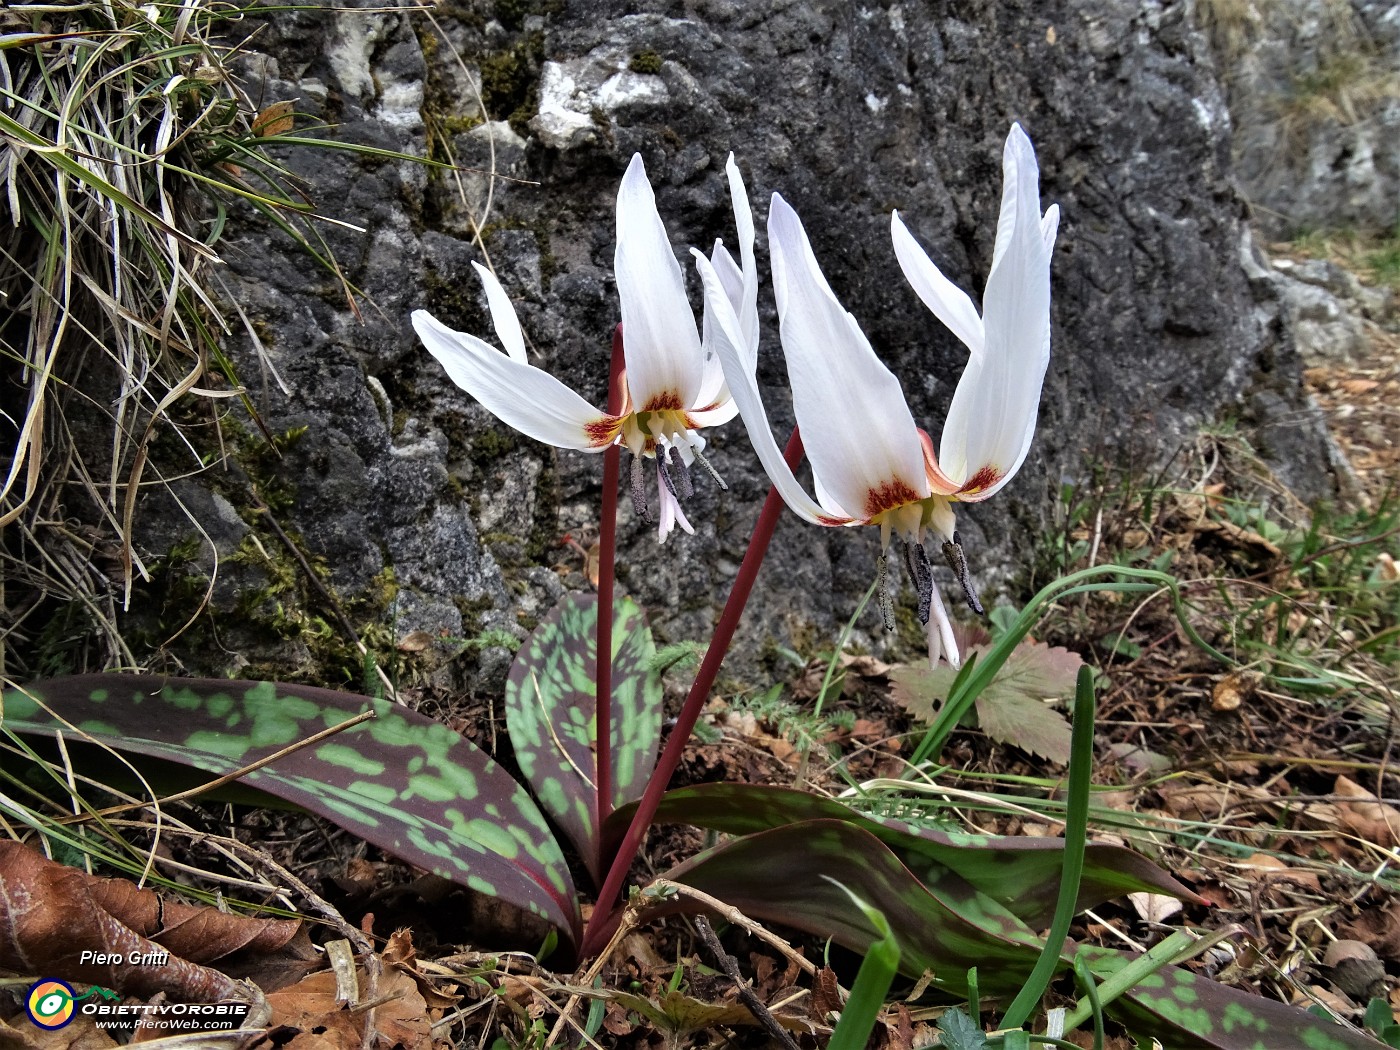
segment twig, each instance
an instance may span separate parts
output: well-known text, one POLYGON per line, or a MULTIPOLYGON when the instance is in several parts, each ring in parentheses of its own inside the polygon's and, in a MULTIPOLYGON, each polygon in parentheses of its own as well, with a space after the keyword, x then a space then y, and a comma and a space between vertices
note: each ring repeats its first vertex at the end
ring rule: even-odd
POLYGON ((723 901, 693 887, 662 878, 654 880, 643 892, 659 897, 671 894, 687 897, 701 904, 731 924, 738 926, 769 944, 810 976, 816 973, 817 967, 783 939, 749 918, 736 908, 723 901))
POLYGON ((694 925, 703 943, 720 966, 734 982, 739 997, 755 1018, 776 1042, 788 1050, 799 1050, 796 1043, 757 995, 750 984, 741 975, 736 960, 725 951, 705 917, 699 914, 694 919, 694 925))

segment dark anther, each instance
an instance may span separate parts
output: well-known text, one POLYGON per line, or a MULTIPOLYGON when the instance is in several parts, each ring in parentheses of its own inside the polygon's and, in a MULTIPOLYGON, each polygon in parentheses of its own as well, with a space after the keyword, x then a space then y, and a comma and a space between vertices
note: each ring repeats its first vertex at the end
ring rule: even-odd
POLYGON ((889 571, 888 557, 882 552, 877 561, 877 586, 879 605, 884 627, 887 632, 894 631, 895 627, 891 575, 889 571))
POLYGON ((925 549, 921 543, 908 544, 905 551, 914 567, 911 574, 916 584, 919 599, 918 614, 921 623, 927 624, 930 618, 934 583, 931 567, 925 549))
POLYGON ((643 519, 646 523, 651 524, 653 520, 649 510, 646 494, 643 461, 641 456, 634 456, 631 465, 631 496, 634 514, 643 519))
POLYGON ((955 532, 952 541, 943 543, 943 552, 949 566, 954 573, 963 589, 967 603, 976 614, 983 615, 984 610, 971 579, 967 561, 960 540, 960 534, 955 532))
POLYGON ((691 447, 695 458, 714 481, 721 491, 727 491, 728 486, 720 476, 712 465, 699 449, 691 447))
POLYGON ((657 461, 663 482, 673 498, 677 498, 677 491, 675 482, 669 469, 666 455, 658 446, 657 455, 657 461))
POLYGON ((690 498, 694 493, 694 489, 688 466, 685 462, 684 457, 680 455, 675 445, 667 448, 665 456, 667 464, 676 470, 680 481, 679 498, 690 498))

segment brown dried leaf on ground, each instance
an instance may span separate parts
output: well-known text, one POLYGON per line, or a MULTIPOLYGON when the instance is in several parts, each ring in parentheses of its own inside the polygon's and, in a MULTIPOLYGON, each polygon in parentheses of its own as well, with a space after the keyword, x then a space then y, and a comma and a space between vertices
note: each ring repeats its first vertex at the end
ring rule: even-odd
POLYGON ((1376 795, 1345 776, 1337 776, 1332 793, 1346 800, 1337 802, 1336 808, 1341 824, 1359 837, 1386 849, 1395 846, 1400 836, 1400 810, 1380 802, 1376 795))
POLYGON ((119 1045, 106 1030, 98 1028, 92 1018, 80 1015, 69 1024, 59 1029, 43 1029, 24 1020, 22 1013, 14 1022, 14 1028, 0 1020, 0 1050, 111 1050, 119 1045))
POLYGON ((227 914, 212 908, 165 902, 151 891, 141 890, 125 880, 98 878, 50 860, 17 842, 0 842, 0 967, 35 976, 50 975, 98 985, 145 999, 161 992, 186 1002, 212 1002, 240 995, 236 981, 203 964, 243 949, 270 951, 285 945, 299 931, 300 921, 260 919, 227 914), (104 956, 106 962, 83 961, 83 952, 104 956), (131 959, 146 956, 145 964, 132 964, 131 959))
MULTIPOLYGON (((281 1030, 276 1039, 277 1046, 289 1050, 358 1050, 366 1044, 385 1050, 433 1050, 432 1023, 442 1016, 442 1006, 430 1008, 419 987, 421 976, 386 960, 387 965, 367 1003, 351 1004, 337 1000, 335 975, 328 970, 312 974, 293 986, 267 996, 272 1013, 271 1028, 281 1030), (372 1026, 373 1039, 366 1043, 366 1025, 372 1026)), ((369 990, 370 982, 361 970, 360 987, 369 990)))

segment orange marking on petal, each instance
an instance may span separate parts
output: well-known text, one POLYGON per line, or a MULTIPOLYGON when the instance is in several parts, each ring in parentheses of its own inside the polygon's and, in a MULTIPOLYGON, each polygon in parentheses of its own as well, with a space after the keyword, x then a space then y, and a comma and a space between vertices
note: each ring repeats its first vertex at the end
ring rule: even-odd
POLYGON ((647 403, 640 411, 646 412, 657 411, 681 411, 684 407, 679 393, 674 391, 660 393, 652 396, 647 403))
POLYGON ((891 509, 920 501, 922 497, 906 483, 899 479, 891 479, 877 488, 873 486, 868 492, 864 508, 867 519, 872 519, 882 513, 891 509))
POLYGON ((993 465, 984 465, 958 490, 958 495, 971 495, 981 491, 993 485, 1003 477, 1003 472, 993 465))
POLYGON ((834 517, 823 515, 817 515, 817 523, 824 526, 843 526, 849 524, 851 520, 848 518, 834 517))
POLYGON ((623 416, 603 416, 584 424, 584 430, 589 440, 590 448, 601 448, 609 445, 614 441, 621 429, 627 417, 623 416))

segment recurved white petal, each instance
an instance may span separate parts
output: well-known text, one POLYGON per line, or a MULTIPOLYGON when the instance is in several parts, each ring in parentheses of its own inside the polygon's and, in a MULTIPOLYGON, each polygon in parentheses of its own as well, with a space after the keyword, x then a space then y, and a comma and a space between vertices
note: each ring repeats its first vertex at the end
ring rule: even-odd
POLYGON ((741 348, 743 337, 738 318, 713 265, 697 250, 692 249, 704 285, 706 304, 713 320, 712 345, 722 363, 730 392, 742 418, 751 443, 771 481, 792 511, 811 523, 831 525, 851 524, 853 519, 832 515, 808 495, 787 465, 772 433, 757 385, 755 371, 747 362, 741 348))
POLYGON ((794 408, 808 458, 826 490, 848 513, 868 518, 896 503, 929 495, 918 433, 896 376, 879 360, 854 318, 841 307, 821 272, 799 218, 782 197, 774 193, 768 227, 781 336, 793 392, 794 408))
POLYGON ((620 301, 628 384, 635 410, 644 410, 659 399, 683 408, 694 404, 702 382, 702 355, 699 335, 678 264, 656 207, 653 193, 639 153, 633 157, 624 176, 617 200, 617 241, 615 269, 620 301))
POLYGON ((927 632, 929 662, 933 667, 942 655, 954 669, 960 669, 962 662, 950 621, 942 601, 939 589, 935 583, 931 593, 931 613, 927 632))
POLYGON ((726 163, 726 171, 736 223, 741 264, 741 295, 735 307, 745 341, 744 347, 752 360, 756 361, 759 339, 759 328, 757 304, 758 278, 754 248, 756 234, 747 192, 732 152, 726 163))
POLYGON ((526 363, 526 354, 523 333, 512 302, 493 273, 478 262, 472 263, 484 287, 494 327, 508 356, 521 363, 526 363))
MULTIPOLYGON (((717 409, 711 406, 724 406, 732 409, 720 361, 711 348, 713 320, 711 308, 706 304, 702 313, 702 344, 704 348, 704 359, 700 389, 692 408, 704 411, 708 415, 717 409)), ((710 259, 737 314, 742 294, 743 275, 721 241, 717 239, 710 259)), ((731 410, 723 421, 731 419, 735 412, 731 410)), ((709 421, 701 425, 716 425, 709 421)))
POLYGON ((507 356, 476 337, 450 329, 421 309, 412 313, 413 326, 427 348, 442 365, 451 379, 503 422, 532 438, 559 447, 598 452, 609 443, 606 435, 612 418, 590 406, 584 399, 546 372, 507 356))
POLYGON ((1006 144, 1006 178, 1016 191, 1004 197, 998 237, 1005 242, 993 266, 984 297, 985 354, 970 361, 954 395, 940 445, 940 466, 955 480, 965 483, 981 474, 991 480, 963 499, 985 499, 1006 484, 1023 463, 1033 434, 1050 347, 1050 260, 1057 209, 1042 217, 1039 206, 1038 176, 1033 151, 1020 126, 1014 126, 1006 144))
POLYGON ((891 227, 894 250, 907 280, 924 303, 967 347, 974 357, 982 352, 984 343, 983 322, 969 296, 944 276, 919 245, 895 210, 892 214, 891 227))

